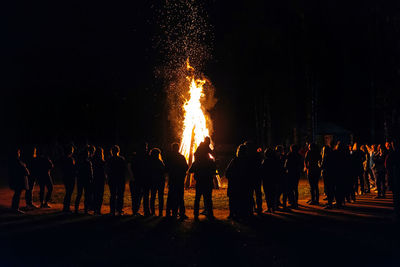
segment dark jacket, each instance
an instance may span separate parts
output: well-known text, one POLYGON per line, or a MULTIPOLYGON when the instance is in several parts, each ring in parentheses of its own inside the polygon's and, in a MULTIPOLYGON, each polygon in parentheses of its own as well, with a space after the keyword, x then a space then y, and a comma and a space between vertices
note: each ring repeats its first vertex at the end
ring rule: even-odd
POLYGON ((66 180, 75 179, 76 177, 77 172, 75 159, 71 156, 67 156, 63 158, 61 162, 61 169, 64 181, 66 180))
POLYGON ((37 178, 39 182, 51 180, 51 173, 50 173, 54 166, 51 160, 46 157, 38 157, 36 161, 36 172, 37 178))
POLYGON ((171 152, 167 157, 165 162, 166 166, 166 171, 168 172, 169 178, 169 183, 170 187, 172 185, 183 184, 185 180, 187 169, 188 171, 188 166, 185 157, 179 153, 175 153, 171 152))
POLYGON ((203 157, 200 159, 194 161, 196 162, 194 162, 189 170, 190 173, 194 173, 194 177, 196 181, 196 188, 199 187, 206 188, 213 187, 213 178, 216 173, 216 165, 214 161, 208 157, 203 157))
POLYGON ((93 170, 93 177, 94 183, 103 184, 106 180, 106 173, 105 169, 106 163, 105 161, 99 158, 95 158, 92 160, 93 170))
POLYGON ((149 161, 149 166, 151 185, 154 186, 160 184, 164 182, 165 184, 165 166, 163 162, 161 160, 153 158, 150 158, 149 161))
POLYGON ((149 186, 151 182, 150 180, 149 161, 149 156, 146 154, 135 154, 132 160, 131 167, 131 168, 135 183, 139 184, 137 185, 149 186))
POLYGON ((124 157, 120 156, 114 156, 110 158, 109 158, 107 162, 107 167, 108 183, 125 183, 126 167, 126 162, 124 157))
POLYGON ((238 194, 238 192, 249 189, 251 181, 246 180, 249 179, 251 174, 250 171, 250 167, 249 160, 245 157, 236 157, 231 160, 226 170, 225 175, 228 180, 228 188, 227 192, 228 196, 232 196, 238 194))
POLYGON ((289 152, 286 157, 285 168, 287 173, 289 177, 300 177, 301 173, 303 169, 303 159, 299 153, 295 152, 289 152))
POLYGON ((271 190, 272 189, 278 184, 281 177, 281 164, 280 160, 276 157, 268 157, 262 161, 264 162, 262 163, 260 172, 263 184, 264 190, 267 189, 271 190))
POLYGON ((317 151, 313 151, 311 150, 307 152, 305 158, 305 165, 307 170, 307 174, 315 174, 317 175, 320 171, 320 169, 319 164, 322 158, 321 159, 321 154, 317 151))
POLYGON ((13 190, 17 190, 28 189, 28 182, 27 177, 29 174, 29 172, 25 164, 19 159, 12 159, 9 165, 9 180, 10 178, 9 184, 11 189, 13 190))
POLYGON ((91 183, 93 180, 93 168, 91 160, 87 158, 82 158, 78 161, 77 166, 77 177, 79 181, 86 183, 91 183))

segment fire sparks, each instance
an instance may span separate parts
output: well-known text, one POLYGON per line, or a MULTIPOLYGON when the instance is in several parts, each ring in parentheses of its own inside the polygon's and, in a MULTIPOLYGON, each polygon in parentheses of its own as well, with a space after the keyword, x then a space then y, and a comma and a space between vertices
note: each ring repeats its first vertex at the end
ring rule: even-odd
POLYGON ((183 132, 180 147, 180 152, 184 155, 186 159, 189 163, 193 162, 193 155, 199 145, 204 139, 207 136, 209 136, 209 130, 207 127, 207 119, 204 113, 202 108, 201 101, 202 97, 204 97, 203 86, 206 82, 206 80, 200 79, 195 78, 194 68, 189 64, 189 57, 186 62, 186 67, 189 74, 186 78, 188 79, 189 83, 189 100, 186 100, 185 104, 183 105, 184 113, 183 132))

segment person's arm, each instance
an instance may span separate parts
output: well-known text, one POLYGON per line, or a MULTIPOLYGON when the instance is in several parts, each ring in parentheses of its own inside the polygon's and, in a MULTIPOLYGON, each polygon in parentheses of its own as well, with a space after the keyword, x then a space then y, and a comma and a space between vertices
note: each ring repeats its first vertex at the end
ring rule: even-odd
POLYGON ((188 171, 189 173, 193 173, 196 172, 197 168, 197 161, 195 161, 191 166, 188 171))
POLYGON ((305 172, 308 168, 309 153, 307 150, 304 161, 304 170, 305 172))
POLYGON ((230 179, 231 176, 232 178, 233 171, 234 159, 232 159, 228 165, 228 166, 225 172, 225 175, 228 180, 230 179))
POLYGON ((27 169, 29 168, 27 168, 25 163, 23 163, 21 164, 23 169, 22 169, 24 176, 29 176, 30 174, 29 170, 27 169))

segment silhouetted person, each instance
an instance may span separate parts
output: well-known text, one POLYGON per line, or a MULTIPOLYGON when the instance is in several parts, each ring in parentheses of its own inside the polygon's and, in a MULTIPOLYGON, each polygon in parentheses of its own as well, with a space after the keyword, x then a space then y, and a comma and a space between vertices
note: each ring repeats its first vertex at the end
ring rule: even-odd
POLYGON ((339 142, 336 146, 332 154, 332 165, 331 165, 333 181, 335 185, 335 191, 336 207, 341 208, 345 204, 346 188, 349 179, 351 179, 348 171, 350 167, 350 156, 348 150, 343 144, 339 142))
POLYGON ((180 217, 183 220, 187 218, 185 214, 184 193, 184 185, 186 174, 188 167, 185 157, 179 153, 179 144, 175 143, 171 145, 171 153, 167 156, 166 161, 166 169, 168 173, 168 188, 169 186, 167 204, 166 215, 169 216, 172 210, 172 216, 176 217, 179 209, 180 217))
POLYGON ((197 151, 194 162, 190 168, 188 173, 194 173, 194 178, 196 181, 195 189, 194 214, 195 220, 198 220, 199 212, 199 204, 202 195, 206 212, 206 216, 210 219, 214 219, 213 210, 212 197, 213 181, 213 177, 216 173, 216 166, 214 161, 209 156, 207 150, 200 150, 202 151, 197 151))
POLYGON ((75 159, 73 156, 74 151, 74 147, 72 145, 67 147, 66 146, 65 154, 64 158, 63 158, 61 163, 62 179, 64 184, 65 190, 65 195, 63 203, 63 211, 66 212, 70 212, 70 207, 72 194, 75 186, 76 174, 77 174, 76 163, 75 159))
POLYGON ((324 183, 325 193, 327 197, 328 202, 326 206, 326 209, 332 209, 333 207, 333 202, 335 198, 335 168, 333 156, 333 151, 330 146, 324 146, 322 152, 322 159, 321 163, 322 175, 324 183))
POLYGON ((299 195, 298 190, 298 186, 302 170, 303 170, 303 160, 302 156, 298 152, 298 147, 295 145, 290 145, 290 152, 287 154, 286 159, 285 166, 287 178, 288 186, 288 197, 291 204, 291 208, 298 208, 298 197, 299 195))
POLYGON ((43 150, 39 150, 39 156, 37 160, 36 171, 37 178, 40 189, 39 195, 41 206, 39 207, 44 208, 50 208, 50 205, 48 203, 51 199, 53 188, 53 184, 51 174, 51 170, 52 170, 54 166, 51 160, 44 154, 43 150), (45 194, 45 189, 47 189, 47 193, 45 197, 45 194))
POLYGON ((203 139, 205 140, 199 144, 198 149, 197 147, 195 154, 194 152, 195 158, 197 155, 206 154, 213 154, 213 150, 210 148, 211 142, 211 138, 207 136, 203 139))
POLYGON ((36 170, 37 162, 37 150, 34 146, 33 151, 33 153, 29 156, 31 157, 26 160, 26 165, 30 173, 28 177, 28 186, 25 192, 25 196, 26 206, 27 209, 34 209, 38 208, 37 206, 33 204, 33 191, 35 184, 37 180, 36 170))
POLYGON ((93 180, 93 168, 92 163, 90 157, 90 151, 89 147, 86 147, 79 156, 77 163, 77 194, 75 202, 75 213, 78 213, 80 201, 83 193, 84 193, 84 213, 86 214, 88 213, 91 197, 91 184, 93 180))
POLYGON ((9 176, 10 182, 9 180, 10 187, 14 192, 11 208, 16 212, 23 214, 24 213, 19 208, 20 198, 22 191, 28 189, 28 180, 29 172, 27 168, 25 163, 21 159, 21 150, 18 148, 16 154, 14 158, 10 159, 9 166, 9 176))
POLYGON ((279 160, 279 178, 277 182, 278 182, 278 190, 276 204, 277 202, 277 208, 282 205, 282 208, 286 210, 287 206, 288 192, 288 180, 284 166, 285 165, 286 157, 284 150, 284 148, 281 144, 275 147, 276 158, 279 160), (281 195, 282 197, 282 204, 280 201, 281 195))
MULTIPOLYGON (((88 193, 89 191, 88 200, 88 209, 94 211, 94 180, 93 180, 89 183, 88 188, 88 193)), ((93 171, 94 173, 94 158, 96 151, 96 147, 93 145, 89 145, 87 146, 89 153, 89 160, 90 160, 92 164, 93 171)))
MULTIPOLYGON (((201 154, 210 154, 211 156, 213 155, 213 151, 210 147, 211 143, 211 139, 209 136, 205 136, 204 139, 199 145, 194 153, 194 157, 201 154)), ((193 177, 189 175, 187 177, 185 186, 186 188, 190 188, 193 183, 193 182, 191 178, 193 177)), ((202 214, 205 214, 205 211, 203 211, 202 214)), ((214 177, 213 179, 213 184, 214 182, 214 177)))
POLYGON ((382 146, 381 148, 380 146, 378 152, 375 156, 373 169, 375 173, 377 190, 378 190, 378 194, 376 198, 385 198, 386 186, 386 176, 385 161, 385 157, 382 146))
POLYGON ((375 173, 373 169, 375 156, 377 153, 376 149, 376 145, 371 145, 371 147, 369 147, 367 146, 369 157, 369 178, 370 190, 375 190, 376 188, 376 180, 375 173))
POLYGON ((151 184, 151 188, 150 209, 151 215, 155 215, 155 199, 158 195, 159 212, 158 216, 162 216, 163 214, 164 199, 165 179, 165 166, 162 160, 161 156, 161 152, 158 148, 154 148, 150 151, 149 166, 151 184))
POLYGON ((105 182, 106 182, 106 174, 105 167, 106 163, 104 157, 104 151, 102 147, 98 147, 95 152, 93 159, 92 157, 93 171, 93 187, 92 185, 93 193, 93 208, 94 212, 97 216, 101 214, 101 209, 103 202, 105 182))
POLYGON ((387 151, 385 159, 385 164, 386 172, 388 187, 389 190, 393 191, 392 185, 393 183, 393 177, 394 173, 393 173, 395 161, 395 155, 393 147, 393 144, 386 142, 385 146, 387 151))
POLYGON ((310 204, 313 205, 318 205, 319 203, 319 190, 318 186, 319 180, 321 174, 321 170, 319 165, 321 160, 321 155, 317 145, 315 144, 310 144, 310 148, 305 157, 305 165, 309 182, 310 186, 311 199, 310 204))
POLYGON ((391 168, 392 174, 392 185, 393 199, 395 215, 397 219, 400 219, 400 153, 398 149, 397 143, 393 141, 391 145, 393 150, 392 157, 392 165, 391 163, 392 170, 391 168))
POLYGON ((116 211, 118 216, 123 214, 124 197, 125 187, 126 180, 125 182, 126 168, 126 162, 124 157, 120 156, 120 147, 116 145, 111 148, 111 155, 110 159, 108 159, 107 163, 107 167, 108 181, 110 192, 110 214, 114 216, 116 211))
POLYGON ((251 174, 250 169, 253 165, 253 162, 249 163, 248 152, 248 146, 245 144, 240 144, 237 149, 236 155, 230 162, 226 170, 225 175, 228 180, 228 188, 227 192, 229 199, 229 207, 230 213, 228 218, 234 219, 238 218, 247 217, 253 212, 253 201, 252 194, 254 189, 252 181, 248 174, 251 174))
POLYGON ((364 180, 364 167, 365 155, 360 149, 357 143, 354 143, 352 152, 351 156, 353 165, 353 173, 354 180, 353 184, 352 197, 354 202, 355 200, 355 193, 361 192, 360 193, 360 194, 364 194, 365 193, 364 180))
POLYGON ((261 175, 266 202, 268 208, 267 212, 273 213, 277 208, 277 203, 279 195, 279 181, 281 173, 281 164, 274 150, 268 147, 265 151, 265 158, 262 163, 260 173, 261 175))
POLYGON ((248 169, 247 179, 250 184, 251 188, 251 194, 252 204, 254 211, 258 214, 262 214, 262 198, 261 183, 262 185, 260 174, 260 169, 262 161, 262 156, 258 151, 257 153, 257 148, 253 141, 246 141, 245 144, 247 147, 247 155, 249 167, 248 169), (254 199, 254 194, 255 196, 255 202, 254 199))
POLYGON ((134 179, 131 188, 130 187, 132 198, 132 210, 134 215, 139 215, 138 211, 139 211, 142 200, 143 198, 143 204, 144 216, 150 216, 149 203, 149 195, 151 179, 150 181, 149 164, 148 145, 146 142, 141 144, 136 154, 134 155, 131 166, 134 179))
POLYGON ((364 178, 364 193, 370 193, 370 189, 369 174, 371 172, 369 164, 370 158, 369 158, 370 156, 365 145, 362 145, 360 148, 361 152, 362 151, 364 159, 363 163, 363 167, 364 173, 363 172, 364 178))

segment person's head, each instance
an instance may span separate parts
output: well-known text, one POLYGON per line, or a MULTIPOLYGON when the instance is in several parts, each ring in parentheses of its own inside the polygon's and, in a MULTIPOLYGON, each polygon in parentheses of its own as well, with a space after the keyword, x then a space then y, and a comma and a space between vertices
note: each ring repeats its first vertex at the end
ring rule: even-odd
POLYGON ((256 146, 254 142, 250 140, 246 141, 244 144, 247 146, 248 152, 252 153, 256 152, 256 146))
POLYGON ((144 154, 148 154, 148 143, 146 142, 141 142, 138 147, 138 151, 136 152, 144 154))
POLYGON ((275 156, 275 152, 274 149, 270 148, 266 148, 264 152, 265 157, 268 159, 273 158, 275 156))
POLYGON ((44 146, 39 146, 37 147, 36 148, 36 155, 39 157, 45 157, 47 156, 44 146))
POLYGON ((312 142, 309 146, 309 150, 314 152, 318 150, 318 148, 317 144, 313 143, 312 142))
POLYGON ((179 144, 177 143, 173 143, 171 146, 171 150, 176 153, 180 152, 179 151, 179 144))
POLYGON ((379 153, 382 148, 382 145, 380 144, 378 144, 377 146, 377 150, 379 153))
POLYGON ((341 142, 337 142, 336 147, 335 145, 335 150, 339 151, 343 151, 344 149, 344 147, 342 143, 341 142))
POLYGON ((284 147, 281 145, 277 145, 275 149, 275 150, 278 156, 279 155, 280 156, 284 154, 284 147))
POLYGON ((357 151, 359 148, 357 143, 356 141, 353 145, 352 149, 353 151, 357 151))
POLYGON ((396 148, 397 144, 397 140, 393 140, 392 139, 391 144, 392 149, 396 151, 397 147, 396 148))
POLYGON ((89 157, 93 157, 96 151, 96 150, 95 146, 91 145, 87 145, 87 148, 89 153, 89 157))
POLYGON ((96 159, 98 159, 102 161, 104 161, 104 149, 101 147, 97 147, 97 149, 95 151, 95 155, 94 155, 96 159))
POLYGON ((242 144, 238 146, 237 149, 236 153, 236 157, 241 158, 246 157, 247 155, 248 150, 248 146, 246 144, 242 144))
POLYGON ((114 145, 111 149, 110 151, 112 156, 115 156, 113 157, 119 156, 120 151, 120 147, 118 145, 114 145))
POLYGON ((22 149, 18 148, 16 150, 16 155, 19 160, 21 157, 21 150, 22 149))
POLYGON ((90 151, 89 146, 86 146, 82 151, 80 157, 82 158, 86 158, 84 159, 90 158, 90 151))
MULTIPOLYGON (((74 150, 75 150, 73 145, 69 145, 65 147, 65 155, 68 156, 72 156, 73 152, 74 154, 74 150)), ((34 153, 35 155, 35 152, 34 153)))
POLYGON ((160 159, 161 161, 161 150, 158 148, 154 148, 152 149, 151 149, 150 153, 150 157, 154 159, 160 159))
POLYGON ((322 150, 322 157, 325 157, 328 153, 332 151, 331 147, 328 145, 327 145, 323 147, 322 150))
POLYGON ((372 152, 376 151, 377 148, 375 144, 372 144, 371 146, 371 150, 372 152))
POLYGON ((365 145, 361 145, 360 148, 361 151, 365 153, 366 151, 365 145))
POLYGON ((387 142, 385 144, 386 150, 389 150, 387 151, 392 150, 392 146, 391 143, 387 142))
POLYGON ((208 147, 211 143, 211 138, 208 136, 207 135, 204 139, 204 142, 208 147))
POLYGON ((292 144, 290 147, 290 152, 293 153, 298 153, 299 149, 297 145, 296 144, 292 144))

